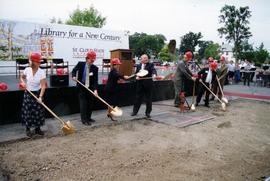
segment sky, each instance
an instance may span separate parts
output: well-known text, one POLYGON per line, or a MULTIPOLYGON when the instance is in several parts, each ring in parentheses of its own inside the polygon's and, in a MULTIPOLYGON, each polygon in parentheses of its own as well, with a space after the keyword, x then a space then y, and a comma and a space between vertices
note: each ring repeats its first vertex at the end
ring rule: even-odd
POLYGON ((234 5, 238 8, 241 6, 249 6, 252 16, 250 19, 250 30, 253 35, 248 42, 253 43, 253 47, 258 47, 262 41, 266 49, 270 52, 270 13, 269 9, 270 5, 270 0, 181 0, 112 0, 25 0, 0 0, 0 19, 23 21, 42 23, 49 23, 51 18, 54 17, 66 20, 75 8, 79 7, 81 9, 89 8, 92 5, 100 12, 102 16, 106 17, 106 25, 102 28, 110 30, 130 31, 130 35, 136 32, 143 32, 149 34, 163 34, 168 40, 175 39, 178 47, 180 42, 180 37, 191 31, 195 33, 201 32, 203 36, 202 40, 211 40, 220 44, 226 41, 218 36, 217 29, 222 26, 219 22, 220 9, 225 5, 234 5))

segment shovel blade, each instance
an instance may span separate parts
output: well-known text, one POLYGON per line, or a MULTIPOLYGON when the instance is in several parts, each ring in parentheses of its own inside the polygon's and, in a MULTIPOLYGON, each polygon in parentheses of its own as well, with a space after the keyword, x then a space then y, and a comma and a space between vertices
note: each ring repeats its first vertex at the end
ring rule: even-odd
POLYGON ((63 125, 62 130, 65 135, 73 134, 75 132, 75 128, 74 127, 70 121, 68 121, 63 125))
POLYGON ((120 108, 116 106, 116 108, 115 106, 111 112, 110 112, 113 116, 118 117, 122 116, 123 112, 120 108))
POLYGON ((193 103, 191 106, 191 110, 194 111, 196 110, 195 105, 193 103))
POLYGON ((226 111, 226 105, 227 104, 223 103, 221 105, 223 111, 226 111))
POLYGON ((228 104, 228 99, 226 97, 222 97, 222 101, 226 104, 228 104))

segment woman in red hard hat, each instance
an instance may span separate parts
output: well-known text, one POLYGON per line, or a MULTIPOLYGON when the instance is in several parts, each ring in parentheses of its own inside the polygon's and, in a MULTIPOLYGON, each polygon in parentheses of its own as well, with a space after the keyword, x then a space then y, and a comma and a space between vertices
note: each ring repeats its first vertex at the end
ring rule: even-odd
MULTIPOLYGON (((46 76, 45 72, 41 69, 39 68, 41 61, 42 63, 41 54, 38 52, 32 52, 29 57, 30 63, 30 67, 27 67, 20 78, 20 87, 22 88, 26 88, 38 97, 40 103, 41 102, 42 102, 46 87, 46 76)), ((45 118, 45 111, 41 104, 38 103, 34 97, 30 95, 27 91, 25 91, 23 100, 22 111, 22 121, 24 125, 25 123, 26 128, 26 132, 27 136, 32 136, 31 130, 30 130, 32 127, 36 129, 34 133, 38 135, 44 135, 44 133, 40 128, 43 124, 44 126, 45 118)))
MULTIPOLYGON (((127 79, 128 77, 129 76, 125 76, 121 75, 117 69, 117 65, 118 67, 121 63, 119 59, 117 58, 113 58, 111 61, 111 63, 112 67, 110 72, 109 73, 107 82, 104 90, 107 98, 108 103, 113 106, 113 107, 118 105, 118 98, 120 97, 117 97, 118 87, 118 80, 121 79, 127 79)), ((111 113, 110 114, 111 110, 109 108, 108 111, 107 116, 113 121, 117 121, 115 120, 114 120, 111 113)))

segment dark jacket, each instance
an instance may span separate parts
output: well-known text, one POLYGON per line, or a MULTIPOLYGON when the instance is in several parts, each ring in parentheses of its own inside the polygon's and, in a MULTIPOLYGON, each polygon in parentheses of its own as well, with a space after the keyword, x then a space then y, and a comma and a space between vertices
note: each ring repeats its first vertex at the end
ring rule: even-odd
MULTIPOLYGON (((152 77, 154 73, 156 76, 157 74, 155 67, 154 69, 154 64, 149 62, 147 63, 146 64, 144 69, 148 71, 148 74, 145 76, 143 77, 152 77)), ((136 67, 136 71, 135 74, 139 72, 141 70, 142 66, 141 62, 140 65, 139 63, 136 67)), ((151 80, 150 78, 149 80, 151 80)))
POLYGON ((193 76, 191 71, 190 71, 186 62, 185 61, 181 61, 178 65, 175 73, 174 81, 175 83, 179 83, 179 84, 186 80, 190 79, 191 80, 192 80, 192 76, 193 76))
POLYGON ((108 76, 108 79, 105 87, 105 91, 108 92, 116 92, 118 88, 118 81, 119 79, 123 79, 124 77, 121 75, 119 73, 114 67, 110 72, 108 76))
MULTIPOLYGON (((209 67, 207 67, 202 69, 197 73, 203 77, 201 78, 204 83, 205 83, 209 69, 209 67)), ((216 72, 214 71, 212 71, 212 76, 211 85, 213 83, 216 78, 216 72)))
MULTIPOLYGON (((92 90, 97 90, 98 86, 98 67, 96 65, 92 64, 89 71, 89 79, 90 83, 89 88, 92 90), (92 76, 90 75, 91 71, 93 75, 92 76)), ((72 73, 72 77, 76 77, 77 71, 78 73, 78 78, 77 78, 80 82, 84 83, 86 82, 82 82, 83 75, 86 63, 87 62, 78 62, 78 64, 73 68, 72 73)), ((80 86, 77 82, 77 86, 81 88, 83 87, 81 86, 80 86)))

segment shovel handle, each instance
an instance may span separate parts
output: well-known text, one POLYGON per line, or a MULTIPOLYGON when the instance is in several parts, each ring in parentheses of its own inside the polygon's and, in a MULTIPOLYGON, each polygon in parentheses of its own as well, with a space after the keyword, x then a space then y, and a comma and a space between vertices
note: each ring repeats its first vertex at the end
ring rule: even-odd
POLYGON ((215 96, 215 97, 220 103, 224 103, 217 97, 219 96, 217 96, 211 91, 209 87, 205 85, 201 79, 199 80, 202 85, 206 88, 207 88, 210 93, 214 96, 215 96))
POLYGON ((192 100, 192 104, 194 104, 195 92, 196 81, 194 81, 193 88, 193 93, 192 100))
POLYGON ((66 123, 59 117, 49 108, 42 102, 39 102, 39 100, 31 91, 26 88, 26 91, 32 95, 44 108, 48 111, 58 120, 63 124, 65 125, 66 123))
POLYGON ((95 95, 95 93, 83 84, 78 80, 76 79, 75 81, 85 88, 91 93, 95 96, 101 101, 105 104, 111 109, 113 110, 115 109, 104 100, 100 97, 95 95))
POLYGON ((219 88, 222 94, 222 97, 224 97, 224 95, 220 82, 220 80, 216 74, 217 83, 218 81, 219 88))

